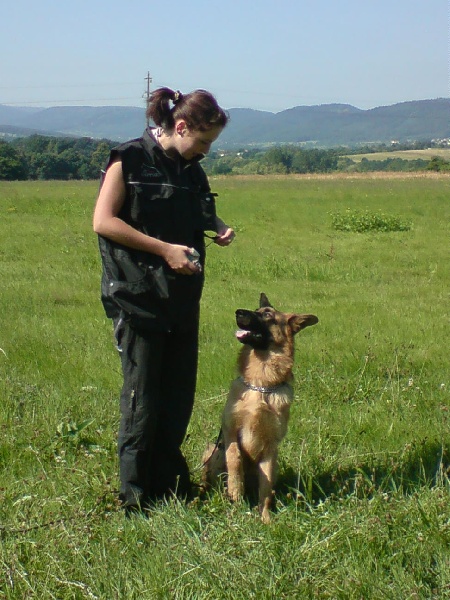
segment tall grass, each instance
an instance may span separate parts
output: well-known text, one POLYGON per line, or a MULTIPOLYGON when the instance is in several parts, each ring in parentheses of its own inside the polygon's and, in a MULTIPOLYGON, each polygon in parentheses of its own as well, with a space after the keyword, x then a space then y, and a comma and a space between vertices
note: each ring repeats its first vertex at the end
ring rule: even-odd
POLYGON ((301 598, 450 598, 450 554, 448 320, 450 181, 448 176, 390 178, 337 177, 219 178, 211 181, 218 198, 219 214, 236 227, 237 241, 228 249, 209 246, 206 284, 202 305, 200 363, 196 404, 184 449, 197 482, 203 449, 218 433, 220 415, 239 349, 234 337, 234 309, 256 307, 260 291, 265 291, 276 307, 317 314, 321 322, 297 336, 295 400, 288 434, 280 449, 280 472, 273 523, 265 528, 250 503, 230 505, 220 489, 185 506, 173 501, 156 508, 148 518, 125 519, 117 504, 117 464, 115 443, 118 420, 119 363, 113 347, 111 329, 99 302, 99 258, 90 222, 97 185, 92 183, 0 183, 0 492, 0 598, 196 599, 301 598), (412 224, 409 231, 355 233, 333 229, 331 215, 348 211, 386 214, 412 224))

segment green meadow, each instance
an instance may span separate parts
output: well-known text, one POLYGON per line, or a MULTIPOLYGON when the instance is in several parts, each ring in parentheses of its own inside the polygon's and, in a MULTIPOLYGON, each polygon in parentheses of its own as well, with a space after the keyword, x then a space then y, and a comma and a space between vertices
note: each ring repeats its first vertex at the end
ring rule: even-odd
POLYGON ((398 158, 406 160, 414 160, 419 159, 430 160, 435 157, 439 157, 446 161, 450 160, 450 148, 428 148, 430 149, 413 150, 392 150, 383 152, 379 152, 360 154, 349 155, 349 158, 359 163, 363 157, 369 160, 382 160, 398 158))
POLYGON ((220 416, 240 347, 234 336, 236 308, 256 308, 262 290, 278 309, 317 314, 320 322, 296 337, 295 396, 288 433, 281 446, 275 512, 271 525, 263 526, 254 507, 247 502, 231 505, 222 488, 200 495, 187 505, 173 500, 157 506, 147 517, 125 518, 118 506, 116 440, 121 373, 110 326, 99 301, 100 264, 91 219, 97 188, 96 182, 0 182, 0 599, 199 600, 298 599, 450 599, 450 401, 449 392, 450 176, 437 174, 384 176, 211 177, 220 216, 236 228, 236 242, 227 249, 209 245, 202 310, 200 357, 196 403, 184 449, 195 481, 200 482, 201 455, 207 443, 217 438, 220 416), (351 225, 361 213, 406 227, 353 230, 351 225), (336 216, 351 223, 347 230, 335 229, 336 216))

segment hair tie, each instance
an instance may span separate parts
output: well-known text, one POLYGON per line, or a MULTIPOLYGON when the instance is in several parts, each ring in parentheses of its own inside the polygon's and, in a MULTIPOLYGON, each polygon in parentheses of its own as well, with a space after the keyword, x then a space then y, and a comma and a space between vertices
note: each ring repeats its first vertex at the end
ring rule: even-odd
POLYGON ((179 90, 174 93, 173 102, 174 106, 175 105, 183 99, 183 95, 179 90))

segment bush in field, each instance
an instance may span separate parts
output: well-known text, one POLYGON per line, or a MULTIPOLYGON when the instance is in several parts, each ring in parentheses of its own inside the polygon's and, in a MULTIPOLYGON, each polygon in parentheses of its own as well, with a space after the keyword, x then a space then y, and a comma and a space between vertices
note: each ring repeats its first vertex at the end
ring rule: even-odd
POLYGON ((443 171, 450 171, 450 162, 443 159, 442 157, 437 156, 432 158, 428 164, 427 163, 426 169, 430 171, 440 172, 443 171))
POLYGON ((411 228, 411 222, 402 221, 399 217, 378 212, 372 213, 368 211, 362 212, 348 209, 343 213, 332 213, 332 227, 336 230, 341 231, 362 233, 375 231, 382 232, 409 231, 411 228))

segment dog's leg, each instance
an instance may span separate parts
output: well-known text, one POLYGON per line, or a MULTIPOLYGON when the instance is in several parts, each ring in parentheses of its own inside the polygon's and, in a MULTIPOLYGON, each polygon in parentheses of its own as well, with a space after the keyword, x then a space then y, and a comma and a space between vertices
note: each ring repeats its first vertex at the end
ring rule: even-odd
POLYGON ((240 449, 237 440, 229 441, 231 440, 226 440, 226 463, 228 475, 228 495, 233 501, 237 501, 242 498, 244 491, 244 477, 242 457, 240 449))
POLYGON ((272 506, 272 490, 275 483, 277 462, 277 453, 275 452, 271 453, 259 462, 259 510, 263 523, 267 524, 271 521, 270 510, 272 506))

